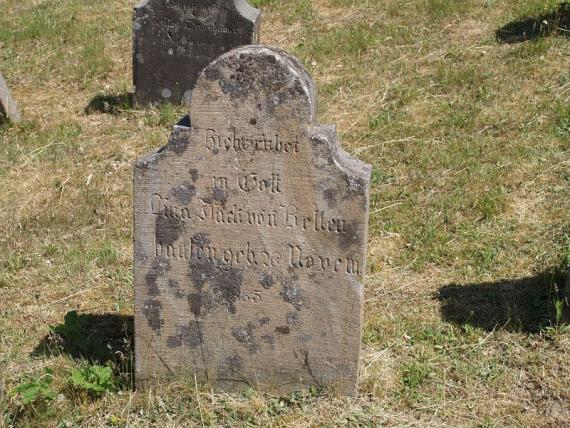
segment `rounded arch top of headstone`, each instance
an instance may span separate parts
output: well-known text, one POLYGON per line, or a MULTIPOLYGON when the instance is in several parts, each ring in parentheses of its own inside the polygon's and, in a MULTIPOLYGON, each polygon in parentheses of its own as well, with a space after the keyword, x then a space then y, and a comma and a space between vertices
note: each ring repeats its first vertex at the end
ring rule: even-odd
POLYGON ((298 59, 281 49, 264 45, 249 45, 232 50, 216 59, 202 71, 194 91, 190 112, 193 126, 203 127, 216 116, 221 120, 243 116, 252 123, 263 122, 267 125, 294 123, 313 125, 316 119, 318 101, 314 83, 308 72, 298 59), (253 118, 247 119, 248 114, 253 118))

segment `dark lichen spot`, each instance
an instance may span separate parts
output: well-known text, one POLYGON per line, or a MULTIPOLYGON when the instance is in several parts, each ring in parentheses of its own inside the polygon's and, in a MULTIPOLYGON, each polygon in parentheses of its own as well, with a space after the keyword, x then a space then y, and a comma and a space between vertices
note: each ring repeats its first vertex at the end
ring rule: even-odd
POLYGON ((361 196, 365 191, 367 187, 367 182, 363 179, 357 176, 348 175, 346 178, 349 190, 351 191, 347 193, 345 198, 348 199, 352 198, 356 196, 361 196))
POLYGON ((152 297, 157 297, 160 295, 160 291, 158 282, 159 278, 164 277, 169 269, 170 269, 170 265, 168 261, 164 259, 157 259, 153 264, 148 272, 145 277, 145 282, 147 286, 148 291, 148 295, 152 297))
POLYGON ((225 205, 228 197, 227 191, 223 189, 219 188, 215 188, 210 195, 202 199, 206 204, 218 204, 225 205))
POLYGON ((175 298, 180 299, 184 298, 185 297, 185 293, 183 291, 180 287, 180 285, 178 281, 171 279, 170 279, 168 283, 169 288, 175 298))
POLYGON ((319 169, 327 168, 334 165, 335 161, 326 136, 322 135, 314 135, 311 139, 311 144, 313 156, 313 161, 319 169))
POLYGON ((255 118, 251 118, 250 120, 250 124, 252 125, 256 125, 257 123, 257 119, 255 118))
POLYGON ((227 194, 225 190, 219 188, 215 188, 217 189, 214 189, 212 199, 216 202, 222 203, 223 204, 226 202, 227 198, 227 194))
POLYGON ((163 246, 168 246, 175 243, 184 231, 184 226, 180 218, 176 216, 168 215, 161 213, 156 220, 156 242, 163 246))
POLYGON ((282 282, 283 288, 280 294, 285 302, 289 303, 295 307, 299 311, 303 305, 303 301, 300 289, 295 282, 296 278, 288 278, 282 282))
POLYGON ((191 178, 194 182, 198 180, 199 176, 199 171, 196 169, 192 169, 188 172, 190 172, 191 178))
POLYGON ((260 348, 256 342, 255 333, 256 325, 250 322, 246 327, 240 327, 232 329, 232 336, 244 347, 252 354, 257 352, 260 348))
POLYGON ((242 359, 240 355, 235 353, 225 359, 222 364, 219 365, 218 370, 218 379, 221 381, 235 381, 233 377, 240 376, 241 378, 240 372, 243 367, 243 363, 242 359))
POLYGON ((337 197, 338 193, 337 189, 328 189, 323 192, 323 196, 325 200, 327 203, 328 208, 331 209, 335 208, 337 205, 337 197))
POLYGON ((135 171, 137 178, 142 178, 148 175, 148 173, 153 171, 158 165, 158 156, 154 156, 142 159, 137 162, 135 166, 135 171))
POLYGON ((268 273, 264 272, 262 272, 260 278, 260 283, 264 289, 271 289, 274 284, 274 279, 272 275, 268 273))
POLYGON ((191 202, 193 198, 197 193, 195 186, 189 183, 185 183, 171 189, 170 193, 172 197, 174 197, 179 203, 183 205, 187 205, 191 202))
POLYGON ((235 370, 233 371, 240 370, 243 366, 243 362, 239 354, 234 354, 229 357, 226 360, 230 369, 235 370))
POLYGON ((259 325, 259 326, 263 326, 268 324, 271 320, 269 317, 264 317, 258 321, 259 325))
POLYGON ((276 333, 283 335, 287 335, 290 334, 291 330, 289 326, 280 326, 275 328, 276 333))
POLYGON ((300 80, 297 79, 295 82, 293 90, 294 91, 293 93, 297 92, 297 95, 303 95, 305 94, 305 90, 300 80))
POLYGON ((289 88, 289 92, 292 97, 297 96, 301 96, 305 94, 305 91, 302 84, 299 79, 296 79, 292 87, 289 88))
POLYGON ((202 306, 202 294, 198 293, 192 293, 188 298, 189 303, 192 314, 196 316, 201 316, 202 306))
POLYGON ((246 98, 250 96, 252 92, 261 92, 267 94, 276 94, 287 89, 291 85, 292 77, 288 70, 286 65, 281 63, 278 59, 270 55, 261 55, 254 53, 243 53, 238 56, 230 56, 218 61, 214 67, 209 67, 205 73, 206 77, 212 81, 217 80, 222 92, 229 97, 233 101, 246 98), (225 68, 229 70, 228 77, 225 77, 221 70, 225 68))
POLYGON ((262 337, 261 335, 261 340, 265 343, 269 345, 274 345, 275 341, 274 336, 270 335, 263 335, 262 337))
POLYGON ((204 70, 204 74, 207 79, 211 81, 219 80, 223 78, 223 75, 219 67, 208 67, 204 70))
POLYGON ((176 327, 175 336, 170 336, 167 340, 167 346, 172 349, 181 347, 182 345, 189 347, 194 348, 198 346, 202 343, 203 339, 202 330, 202 325, 199 321, 195 323, 191 323, 187 326, 185 325, 177 325, 176 327))
POLYGON ((222 267, 218 267, 218 275, 214 278, 213 287, 214 292, 221 294, 222 299, 226 302, 230 312, 234 314, 236 313, 236 306, 235 306, 241 295, 241 288, 243 281, 243 271, 235 268, 220 266, 222 267))
POLYGON ((217 275, 216 269, 216 265, 205 257, 200 260, 191 259, 190 266, 190 278, 193 285, 196 290, 200 291, 204 288, 207 283, 213 282, 217 275))
POLYGON ((207 245, 211 242, 210 241, 207 234, 203 233, 198 233, 200 234, 195 234, 192 238, 193 243, 197 245, 207 245))
POLYGON ((298 324, 299 322, 299 314, 296 312, 291 312, 286 315, 286 321, 289 326, 294 326, 298 324))
POLYGON ((157 336, 161 336, 161 329, 164 324, 164 320, 161 319, 162 305, 159 301, 155 300, 146 300, 143 310, 143 314, 147 320, 149 327, 155 332, 157 336))
MULTIPOLYGON (((222 302, 227 306, 230 313, 236 313, 236 304, 239 300, 241 295, 241 288, 243 283, 244 275, 243 270, 232 267, 212 257, 205 252, 198 257, 195 255, 191 258, 189 268, 189 276, 194 287, 197 291, 201 292, 207 284, 210 286, 211 293, 215 296, 217 300, 222 302)), ((202 236, 195 236, 196 243, 202 236)))
POLYGON ((178 133, 171 138, 167 147, 171 151, 181 156, 187 149, 189 145, 189 139, 187 133, 178 133))
POLYGON ((354 245, 361 243, 359 229, 360 231, 359 223, 356 221, 350 221, 345 224, 344 230, 341 233, 337 235, 339 245, 343 250, 347 250, 354 245))
POLYGON ((149 297, 158 297, 160 294, 160 289, 157 282, 149 280, 149 278, 151 278, 155 275, 151 274, 147 274, 146 280, 148 292, 149 297))
POLYGON ((192 314, 197 317, 203 316, 216 310, 218 306, 216 302, 211 293, 204 291, 200 293, 193 293, 188 296, 188 303, 192 314))
POLYGON ((172 349, 179 348, 182 346, 182 341, 180 337, 176 336, 169 336, 167 340, 167 344, 168 348, 172 349))

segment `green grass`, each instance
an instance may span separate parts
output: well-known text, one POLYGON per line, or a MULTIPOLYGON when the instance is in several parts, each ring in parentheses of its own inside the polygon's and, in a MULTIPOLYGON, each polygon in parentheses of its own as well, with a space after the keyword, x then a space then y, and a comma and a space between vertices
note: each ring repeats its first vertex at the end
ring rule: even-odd
POLYGON ((569 40, 556 32, 524 43, 499 44, 494 31, 512 21, 549 14, 559 4, 555 0, 458 1, 350 0, 296 1, 260 0, 252 2, 263 9, 262 41, 292 51, 310 70, 318 86, 320 123, 336 123, 344 149, 373 166, 369 249, 361 391, 356 399, 331 396, 325 391, 309 391, 281 398, 250 392, 240 395, 215 394, 196 386, 191 378, 160 384, 143 393, 132 389, 132 164, 139 156, 165 145, 171 128, 186 110, 170 106, 136 111, 130 104, 131 1, 119 0, 87 3, 77 0, 39 2, 4 0, 0 17, 0 64, 25 116, 20 126, 0 125, 0 422, 0 426, 478 426, 561 426, 568 421, 569 338, 568 305, 561 291, 570 262, 570 177, 569 40), (33 403, 24 403, 17 389, 44 388, 33 403), (69 374, 82 372, 84 387, 70 387, 69 374), (40 384, 45 373, 54 373, 48 384, 40 384))

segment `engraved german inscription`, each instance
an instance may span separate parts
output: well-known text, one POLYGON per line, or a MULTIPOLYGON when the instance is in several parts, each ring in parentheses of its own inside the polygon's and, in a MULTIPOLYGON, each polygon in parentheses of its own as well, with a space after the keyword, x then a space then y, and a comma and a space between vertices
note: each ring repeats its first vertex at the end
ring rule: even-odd
MULTIPOLYGON (((276 207, 270 205, 266 208, 251 209, 235 204, 231 205, 227 203, 221 204, 214 202, 209 198, 194 198, 195 202, 185 206, 180 206, 172 198, 154 194, 151 199, 150 208, 150 214, 154 216, 163 216, 169 219, 176 219, 182 222, 193 220, 199 222, 221 225, 239 225, 274 228, 297 229, 308 232, 339 234, 344 234, 348 232, 347 219, 331 217, 326 210, 315 209, 312 213, 301 213, 299 208, 294 205, 280 205, 276 207)), ((276 178, 272 184, 262 184, 268 189, 259 189, 262 194, 265 190, 269 194, 280 193, 280 186, 276 178)), ((218 177, 213 179, 212 190, 228 190, 227 181, 218 177)))
MULTIPOLYGON (((253 387, 281 395, 307 389, 313 385, 353 395, 357 389, 361 341, 369 197, 370 167, 348 156, 338 145, 334 127, 321 125, 316 121, 316 93, 313 81, 299 62, 284 51, 263 46, 246 46, 224 54, 205 68, 193 92, 188 117, 175 126, 167 146, 137 161, 134 172, 135 200, 135 297, 137 382, 143 385, 156 378, 189 377, 219 390, 238 391, 253 387)), ((198 21, 214 34, 226 34, 223 29, 237 28, 231 22, 217 23, 204 17, 224 13, 224 1, 197 4, 173 2, 184 19, 174 14, 161 21, 167 46, 191 27, 195 33, 204 29, 190 24, 198 21)), ((195 40, 187 39, 182 46, 195 54, 200 49, 195 40)))
POLYGON ((213 154, 217 154, 227 152, 262 152, 286 154, 298 154, 300 151, 299 141, 298 136, 291 140, 285 140, 277 134, 269 136, 264 134, 252 135, 237 135, 235 131, 229 134, 222 134, 214 129, 205 129, 205 142, 204 147, 213 154))

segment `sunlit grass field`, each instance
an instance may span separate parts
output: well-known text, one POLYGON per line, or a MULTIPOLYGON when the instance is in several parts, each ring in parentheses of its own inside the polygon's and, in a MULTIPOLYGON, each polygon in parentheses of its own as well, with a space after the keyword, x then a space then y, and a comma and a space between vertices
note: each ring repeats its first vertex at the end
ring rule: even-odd
POLYGON ((0 426, 95 427, 259 426, 540 427, 570 426, 570 333, 567 296, 563 289, 570 260, 570 37, 570 8, 551 0, 255 0, 263 13, 261 42, 289 50, 301 59, 313 76, 320 92, 319 123, 336 123, 346 151, 373 165, 373 177, 363 354, 359 397, 346 399, 315 389, 280 398, 251 392, 241 395, 216 394, 188 379, 135 392, 132 380, 132 165, 136 158, 166 144, 171 127, 186 113, 182 106, 143 110, 131 105, 131 0, 0 0, 0 70, 9 84, 26 120, 19 127, 0 121, 0 426))

